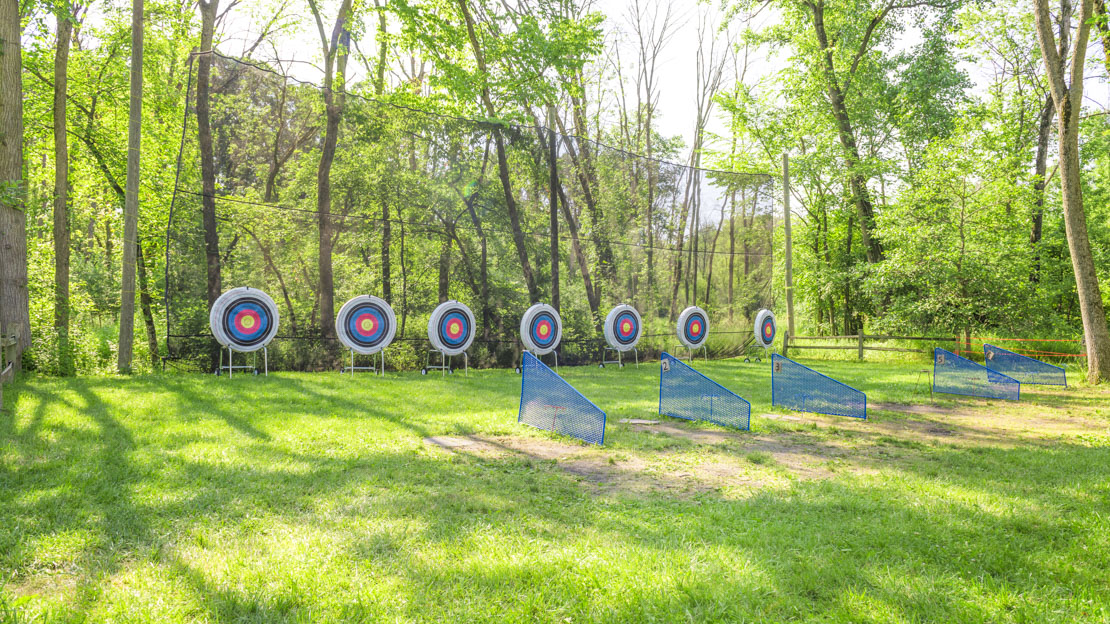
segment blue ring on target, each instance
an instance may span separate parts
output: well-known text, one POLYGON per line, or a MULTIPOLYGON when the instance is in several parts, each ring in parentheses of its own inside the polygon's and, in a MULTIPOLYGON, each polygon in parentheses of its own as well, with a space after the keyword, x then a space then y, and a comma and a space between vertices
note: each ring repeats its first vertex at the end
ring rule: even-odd
POLYGON ((636 342, 639 335, 639 320, 632 312, 625 312, 619 313, 614 322, 614 337, 616 341, 623 345, 631 344, 636 342))
POLYGON ((467 342, 471 335, 472 329, 467 315, 460 310, 452 309, 443 315, 439 323, 438 332, 439 338, 447 345, 452 348, 461 346, 467 342))
POLYGON ((266 338, 271 322, 270 314, 264 302, 254 297, 247 297, 238 300, 224 311, 222 322, 223 327, 228 337, 238 346, 247 347, 257 344, 266 338))
POLYGON ((529 335, 534 343, 541 349, 546 348, 556 343, 558 339, 558 325, 554 316, 550 313, 546 311, 542 311, 535 315, 530 324, 529 331, 529 335))
POLYGON ((366 348, 372 348, 383 342, 388 333, 390 319, 381 307, 373 303, 366 303, 355 307, 347 312, 343 324, 347 331, 348 337, 357 344, 366 348))

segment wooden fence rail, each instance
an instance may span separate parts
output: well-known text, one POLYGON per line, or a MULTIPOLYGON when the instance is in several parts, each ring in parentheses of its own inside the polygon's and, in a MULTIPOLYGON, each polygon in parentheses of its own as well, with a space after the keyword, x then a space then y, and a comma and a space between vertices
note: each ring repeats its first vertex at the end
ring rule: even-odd
POLYGON ((868 346, 866 341, 887 341, 892 340, 915 341, 933 343, 960 343, 962 339, 955 337, 905 336, 883 335, 869 335, 863 334, 835 336, 790 336, 788 332, 784 336, 782 352, 785 357, 790 350, 856 350, 858 359, 863 360, 865 351, 874 351, 928 354, 932 351, 927 348, 911 348, 876 346, 868 346), (851 340, 855 344, 833 345, 796 344, 796 341, 829 341, 831 340, 851 340))

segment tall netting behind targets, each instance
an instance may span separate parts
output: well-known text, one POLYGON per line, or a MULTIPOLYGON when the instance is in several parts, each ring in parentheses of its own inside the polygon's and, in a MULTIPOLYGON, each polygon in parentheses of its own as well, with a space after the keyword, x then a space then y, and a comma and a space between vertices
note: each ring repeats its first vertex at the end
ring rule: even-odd
POLYGON ((550 210, 552 195, 558 212, 561 302, 564 336, 559 350, 561 363, 594 361, 604 340, 599 324, 612 303, 635 302, 647 324, 669 316, 678 258, 683 258, 679 307, 695 302, 714 314, 727 312, 731 263, 733 312, 744 319, 769 302, 773 224, 771 176, 707 171, 643 158, 603 144, 528 126, 504 126, 431 114, 358 96, 356 84, 347 100, 331 176, 331 211, 321 216, 317 202, 317 174, 324 132, 322 96, 317 86, 290 81, 268 68, 214 55, 210 101, 215 191, 206 210, 196 114, 195 78, 190 77, 176 187, 167 226, 166 301, 169 358, 205 365, 215 348, 207 324, 210 268, 220 270, 215 292, 242 285, 270 291, 282 315, 281 331, 269 348, 274 368, 318 368, 340 347, 322 338, 343 301, 366 293, 388 300, 397 313, 397 337, 391 349, 394 363, 403 363, 406 344, 414 364, 427 347, 426 324, 433 309, 444 299, 460 300, 474 310, 477 332, 470 352, 475 364, 513 366, 520 348, 516 327, 531 302, 520 253, 527 257, 541 301, 552 295, 550 210), (330 256, 334 293, 332 318, 324 318, 319 256, 330 256), (554 137, 558 182, 552 190, 550 146, 554 137), (500 176, 498 140, 504 147, 508 180, 500 176), (691 244, 691 223, 696 223, 698 249, 691 244))

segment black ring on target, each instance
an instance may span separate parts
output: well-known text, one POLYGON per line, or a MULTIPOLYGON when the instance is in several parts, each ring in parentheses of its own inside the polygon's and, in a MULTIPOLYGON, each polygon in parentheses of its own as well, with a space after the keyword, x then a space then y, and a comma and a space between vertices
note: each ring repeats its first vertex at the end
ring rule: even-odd
POLYGON ((222 326, 225 334, 235 346, 246 347, 254 346, 266 340, 269 328, 272 322, 266 303, 255 297, 243 297, 236 300, 224 310, 222 317, 222 326))
POLYGON ((559 339, 559 332, 558 323, 554 316, 549 312, 545 311, 541 311, 532 318, 528 329, 530 338, 539 349, 546 349, 557 343, 559 339))
POLYGON ((616 341, 622 345, 629 345, 635 343, 639 335, 639 320, 635 315, 627 311, 618 314, 614 321, 613 334, 616 341))
POLYGON ((701 343, 705 338, 707 334, 707 322, 704 315, 699 311, 694 311, 687 317, 683 326, 683 333, 687 343, 696 345, 701 343))
POLYGON ((360 347, 367 349, 372 349, 387 343, 391 333, 391 316, 376 302, 368 301, 353 307, 345 313, 340 325, 348 338, 360 347))

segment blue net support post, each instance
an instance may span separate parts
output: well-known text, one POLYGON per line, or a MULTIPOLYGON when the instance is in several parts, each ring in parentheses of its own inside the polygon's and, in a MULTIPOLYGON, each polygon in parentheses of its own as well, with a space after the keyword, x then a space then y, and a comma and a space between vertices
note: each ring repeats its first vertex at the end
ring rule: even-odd
POLYGON ((1064 368, 990 344, 984 344, 984 355, 986 367, 1014 379, 1022 384, 1067 386, 1066 372, 1064 368))
POLYGON ((749 402, 665 351, 660 358, 659 414, 686 420, 700 420, 743 430, 750 430, 750 417, 751 407, 749 402))
MULTIPOLYGON (((249 365, 233 365, 233 356, 234 350, 229 346, 225 347, 221 345, 219 352, 219 362, 218 367, 215 372, 215 376, 220 376, 226 370, 229 378, 231 378, 235 369, 251 371, 256 375, 260 374, 257 365, 257 358, 258 350, 252 352, 252 363, 249 365), (227 351, 227 366, 223 362, 223 355, 225 350, 227 351)), ((261 347, 264 362, 263 375, 268 377, 268 347, 261 347)))
POLYGON ((1020 382, 1004 374, 995 371, 954 353, 938 347, 934 349, 933 392, 985 398, 1011 400, 1015 401, 1020 400, 1020 382))
POLYGON ((355 365, 355 354, 354 350, 349 350, 350 354, 350 365, 342 368, 341 373, 350 373, 353 377, 355 371, 369 371, 380 376, 384 376, 384 348, 378 352, 370 355, 371 361, 371 365, 367 367, 355 365))
POLYGON ((530 352, 525 352, 522 357, 522 381, 518 423, 578 438, 588 443, 600 445, 604 443, 606 416, 604 412, 530 352))
MULTIPOLYGON (((424 375, 433 370, 441 370, 441 376, 445 376, 448 374, 453 374, 452 364, 453 356, 448 356, 443 352, 433 348, 428 351, 426 357, 426 366, 421 370, 421 374, 424 375), (440 354, 441 363, 437 365, 431 363, 432 354, 440 354)), ((464 357, 464 376, 468 377, 468 354, 464 351, 461 355, 464 357)))
POLYGON ((839 381, 776 353, 771 354, 772 377, 772 404, 788 408, 792 410, 867 419, 867 399, 866 394, 839 381))

